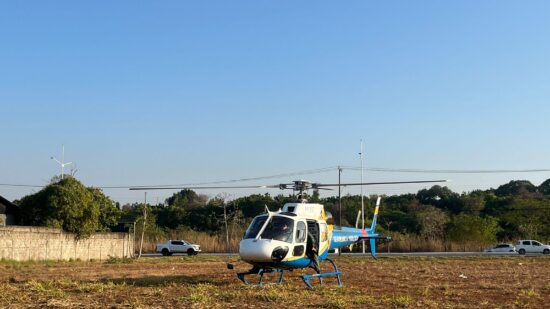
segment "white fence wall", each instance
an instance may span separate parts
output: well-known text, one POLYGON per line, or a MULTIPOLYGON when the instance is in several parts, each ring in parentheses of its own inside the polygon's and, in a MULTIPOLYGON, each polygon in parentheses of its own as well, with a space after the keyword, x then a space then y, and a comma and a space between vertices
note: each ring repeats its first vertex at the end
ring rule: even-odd
POLYGON ((102 260, 112 257, 132 257, 134 253, 134 241, 132 236, 128 233, 97 233, 85 239, 76 240, 75 234, 63 232, 62 230, 42 227, 12 226, 0 227, 0 259, 5 259, 21 261, 32 260, 63 260, 78 259, 86 261, 89 260, 102 260))

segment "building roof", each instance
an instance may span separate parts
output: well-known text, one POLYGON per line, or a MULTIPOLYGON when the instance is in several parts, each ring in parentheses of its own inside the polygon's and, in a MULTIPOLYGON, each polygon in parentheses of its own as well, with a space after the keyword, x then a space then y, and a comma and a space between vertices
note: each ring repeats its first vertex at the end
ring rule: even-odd
POLYGON ((19 207, 11 202, 0 195, 0 214, 18 214, 19 212, 19 207))

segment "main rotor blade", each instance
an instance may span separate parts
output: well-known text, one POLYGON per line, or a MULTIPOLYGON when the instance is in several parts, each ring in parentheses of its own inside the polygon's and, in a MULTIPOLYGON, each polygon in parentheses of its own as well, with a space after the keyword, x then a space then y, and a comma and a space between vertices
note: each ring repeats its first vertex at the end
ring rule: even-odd
POLYGON ((364 186, 373 185, 381 185, 402 184, 410 184, 433 183, 444 182, 448 182, 448 180, 423 180, 419 181, 406 181, 384 182, 372 182, 356 183, 326 184, 322 184, 318 183, 316 187, 336 187, 340 186, 344 187, 349 186, 353 186, 366 185, 364 186))
POLYGON ((279 185, 259 185, 255 186, 195 186, 173 187, 142 187, 138 186, 134 187, 130 187, 129 190, 172 190, 195 189, 236 189, 259 188, 279 188, 279 185))
MULTIPOLYGON (((172 190, 195 189, 260 189, 265 188, 292 189, 296 189, 294 184, 288 183, 290 184, 264 185, 234 186, 172 186, 159 187, 151 186, 140 186, 130 187, 129 190, 172 190)), ((385 182, 375 182, 353 183, 329 184, 314 183, 311 187, 306 189, 310 189, 333 190, 325 187, 336 187, 341 186, 343 187, 350 186, 367 185, 365 186, 374 185, 406 184, 447 182, 449 180, 424 180, 420 181, 407 181, 385 182)))

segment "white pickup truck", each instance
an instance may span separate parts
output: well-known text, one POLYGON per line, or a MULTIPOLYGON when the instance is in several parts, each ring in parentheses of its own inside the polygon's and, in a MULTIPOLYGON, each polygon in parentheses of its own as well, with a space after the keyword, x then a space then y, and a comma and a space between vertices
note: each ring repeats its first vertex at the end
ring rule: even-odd
POLYGON ((523 255, 527 253, 541 253, 546 254, 544 255, 550 254, 550 245, 545 245, 535 240, 519 240, 516 245, 516 249, 519 254, 523 255))
POLYGON ((186 253, 190 256, 193 255, 197 255, 201 250, 199 245, 193 244, 183 240, 169 240, 165 243, 157 244, 155 252, 162 253, 163 256, 168 256, 174 253, 186 253))

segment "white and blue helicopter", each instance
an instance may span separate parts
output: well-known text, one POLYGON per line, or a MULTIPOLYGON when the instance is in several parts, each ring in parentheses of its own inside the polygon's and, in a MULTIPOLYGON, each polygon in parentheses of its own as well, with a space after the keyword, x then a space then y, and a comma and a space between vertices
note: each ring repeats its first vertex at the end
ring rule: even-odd
MULTIPOLYGON (((339 286, 343 285, 340 271, 335 262, 328 257, 329 251, 350 246, 361 241, 368 240, 370 244, 370 253, 375 259, 376 255, 375 243, 377 239, 391 239, 376 233, 376 226, 380 203, 380 197, 377 201, 370 228, 339 227, 332 224, 332 215, 324 209, 323 204, 313 203, 308 203, 304 196, 307 190, 329 189, 333 187, 403 184, 428 183, 445 182, 445 180, 352 183, 330 184, 312 183, 308 181, 299 180, 292 183, 266 186, 235 186, 189 187, 184 189, 270 188, 289 189, 299 192, 297 202, 285 204, 282 209, 274 212, 269 210, 266 205, 266 212, 255 217, 249 226, 239 246, 239 255, 242 261, 252 265, 251 269, 245 272, 236 273, 238 277, 244 284, 262 286, 264 273, 278 273, 280 277, 273 283, 278 284, 283 283, 285 270, 291 271, 295 269, 314 268, 315 274, 301 276, 307 287, 314 288, 311 279, 316 278, 323 284, 323 277, 336 277, 339 286), (322 272, 320 264, 323 260, 331 263, 332 271, 322 272), (259 279, 253 283, 247 279, 252 275, 259 279)), ((165 188, 131 188, 135 190, 154 189, 166 189, 165 188)), ((228 262, 227 267, 232 270, 235 266, 228 262)))
MULTIPOLYGON (((321 285, 323 277, 336 277, 339 286, 343 285, 340 271, 335 262, 328 257, 329 251, 346 247, 365 240, 370 241, 370 253, 375 259, 376 255, 375 243, 377 239, 389 240, 390 237, 382 236, 376 232, 377 219, 380 205, 380 196, 377 201, 370 228, 365 229, 334 226, 332 222, 332 215, 324 209, 323 204, 309 203, 304 198, 304 191, 311 189, 315 190, 341 186, 424 183, 442 182, 446 180, 362 183, 322 184, 300 180, 290 184, 280 184, 279 189, 292 189, 298 191, 299 200, 294 203, 286 203, 281 210, 273 212, 266 208, 266 213, 255 217, 248 228, 239 246, 239 255, 243 261, 252 265, 250 271, 238 273, 238 278, 246 284, 263 286, 263 274, 268 273, 279 272, 279 279, 274 283, 281 284, 284 279, 284 271, 305 268, 313 268, 316 273, 311 275, 303 275, 302 279, 308 287, 313 288, 311 279, 318 278, 321 285), (322 260, 331 263, 332 271, 322 272, 319 265, 322 260), (259 276, 258 282, 253 283, 248 280, 247 276, 259 276)), ((228 268, 232 269, 233 265, 228 263, 228 268)))

